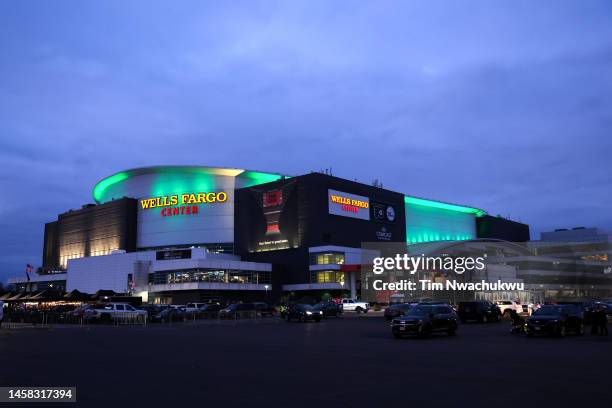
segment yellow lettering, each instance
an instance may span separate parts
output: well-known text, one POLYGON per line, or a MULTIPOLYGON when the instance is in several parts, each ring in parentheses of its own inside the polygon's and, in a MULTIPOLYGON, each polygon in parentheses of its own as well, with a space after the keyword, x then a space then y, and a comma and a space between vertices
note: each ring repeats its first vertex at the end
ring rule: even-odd
POLYGON ((227 198, 227 193, 223 192, 218 192, 216 198, 217 202, 226 202, 228 197, 227 198))
POLYGON ((202 192, 198 193, 189 193, 170 195, 158 197, 142 199, 140 201, 141 209, 150 209, 158 207, 174 206, 186 204, 189 205, 205 203, 222 203, 227 201, 228 197, 226 192, 202 192))

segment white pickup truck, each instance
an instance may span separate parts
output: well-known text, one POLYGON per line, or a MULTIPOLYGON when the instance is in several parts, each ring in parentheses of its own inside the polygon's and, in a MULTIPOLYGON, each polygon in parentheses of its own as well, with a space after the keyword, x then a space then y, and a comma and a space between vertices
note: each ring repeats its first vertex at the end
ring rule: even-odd
POLYGON ((352 299, 342 299, 342 300, 341 304, 343 311, 354 311, 358 313, 362 312, 366 314, 369 310, 369 303, 356 300, 352 299))
POLYGON ((101 304, 97 304, 93 306, 85 311, 85 319, 90 320, 96 320, 102 322, 108 323, 114 320, 132 320, 136 321, 141 320, 146 320, 147 313, 146 311, 137 309, 126 303, 105 303, 101 304))
POLYGON ((523 307, 519 304, 513 301, 505 300, 501 300, 499 301, 493 302, 499 306, 500 312, 503 317, 508 317, 509 315, 510 310, 514 310, 518 313, 522 313, 523 311, 523 307))

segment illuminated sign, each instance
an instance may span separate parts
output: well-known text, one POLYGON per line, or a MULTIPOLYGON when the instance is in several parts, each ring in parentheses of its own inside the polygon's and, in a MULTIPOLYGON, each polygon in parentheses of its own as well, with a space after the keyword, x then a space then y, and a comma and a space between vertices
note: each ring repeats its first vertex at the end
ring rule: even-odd
POLYGON ((279 222, 280 218, 280 214, 284 205, 283 201, 282 190, 276 189, 262 193, 262 206, 267 225, 266 230, 266 235, 273 234, 280 234, 280 226, 279 222))
POLYGON ((370 220, 369 198, 357 195, 329 189, 328 192, 328 198, 329 214, 361 219, 366 220, 370 220))
POLYGON ((254 189, 251 192, 260 209, 265 220, 265 224, 257 223, 253 223, 253 228, 252 241, 249 242, 249 251, 255 252, 281 250, 291 248, 295 248, 299 246, 299 240, 297 232, 297 202, 289 200, 295 188, 295 182, 291 181, 278 185, 272 188, 254 189), (292 202, 292 205, 286 206, 292 202))
POLYGON ((150 209, 161 208, 160 216, 191 215, 199 214, 198 204, 210 204, 223 203, 227 201, 228 197, 226 192, 201 192, 199 193, 189 193, 169 195, 158 197, 143 199, 140 200, 141 209, 146 210, 150 209))
POLYGON ((380 222, 389 223, 394 223, 396 216, 396 212, 394 207, 386 204, 373 202, 371 203, 372 215, 373 219, 380 222))

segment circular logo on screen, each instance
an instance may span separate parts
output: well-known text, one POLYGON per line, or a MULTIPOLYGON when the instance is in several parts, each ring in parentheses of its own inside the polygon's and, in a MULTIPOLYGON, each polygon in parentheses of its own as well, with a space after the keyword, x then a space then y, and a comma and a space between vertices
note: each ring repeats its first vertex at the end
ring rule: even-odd
POLYGON ((388 206, 386 210, 386 216, 388 220, 388 221, 393 222, 395 219, 395 211, 393 207, 392 206, 388 206))

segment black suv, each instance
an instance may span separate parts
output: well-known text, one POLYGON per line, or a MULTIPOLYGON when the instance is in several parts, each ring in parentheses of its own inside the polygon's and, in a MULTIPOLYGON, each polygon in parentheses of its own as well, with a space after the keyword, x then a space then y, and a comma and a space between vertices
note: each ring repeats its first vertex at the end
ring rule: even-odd
POLYGON ((578 306, 566 304, 564 305, 545 305, 538 309, 526 320, 525 329, 528 336, 532 336, 541 334, 550 335, 554 335, 562 337, 571 332, 580 335, 584 334, 583 314, 578 306))
POLYGON ((329 316, 340 317, 343 311, 339 305, 334 302, 328 301, 330 302, 321 302, 313 306, 313 310, 318 311, 323 311, 323 317, 331 317, 329 316))
POLYGON ((451 336, 454 335, 458 327, 456 315, 453 309, 447 305, 416 305, 409 310, 402 316, 393 319, 391 325, 392 333, 395 338, 400 338, 406 335, 413 334, 423 337, 436 332, 444 332, 451 336))
POLYGON ((305 304, 297 304, 292 306, 286 311, 285 316, 286 321, 288 322, 295 319, 301 322, 305 322, 309 320, 312 320, 316 322, 320 322, 323 317, 323 311, 319 310, 315 310, 311 305, 305 304))
POLYGON ((458 315, 462 323, 464 323, 469 320, 475 320, 479 322, 485 323, 493 321, 498 323, 501 319, 501 313, 499 307, 494 303, 486 301, 465 301, 463 302, 459 302, 458 309, 458 315))

